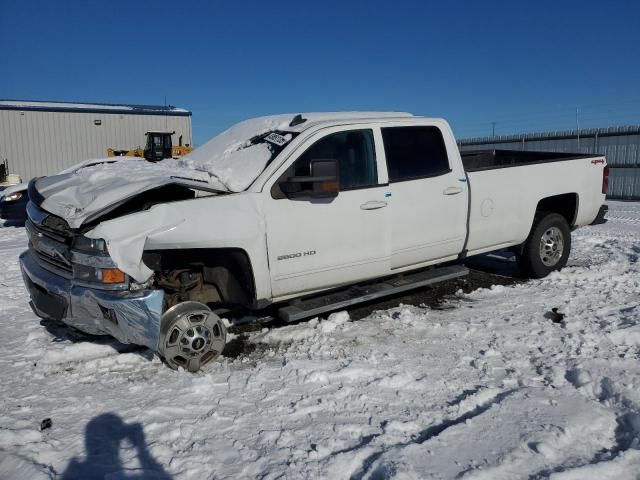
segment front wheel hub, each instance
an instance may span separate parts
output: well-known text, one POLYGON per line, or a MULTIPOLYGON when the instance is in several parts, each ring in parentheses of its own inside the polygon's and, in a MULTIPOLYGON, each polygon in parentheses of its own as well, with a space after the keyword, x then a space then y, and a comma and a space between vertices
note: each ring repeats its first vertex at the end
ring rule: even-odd
POLYGON ((181 367, 191 372, 196 372, 204 365, 218 357, 222 352, 226 343, 226 329, 222 320, 205 305, 194 301, 186 301, 173 306, 162 316, 162 322, 159 352, 171 367, 176 369, 181 367))

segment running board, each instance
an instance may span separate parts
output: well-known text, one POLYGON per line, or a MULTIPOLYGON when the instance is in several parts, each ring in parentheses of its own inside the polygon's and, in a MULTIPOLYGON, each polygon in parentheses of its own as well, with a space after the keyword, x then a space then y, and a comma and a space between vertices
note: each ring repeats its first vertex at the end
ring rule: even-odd
POLYGON ((425 286, 468 275, 468 269, 462 266, 455 265, 444 267, 436 268, 389 278, 376 283, 364 285, 357 285, 346 289, 320 296, 295 301, 291 304, 279 309, 278 316, 286 322, 292 322, 330 311, 345 308, 357 304, 419 288, 425 286))

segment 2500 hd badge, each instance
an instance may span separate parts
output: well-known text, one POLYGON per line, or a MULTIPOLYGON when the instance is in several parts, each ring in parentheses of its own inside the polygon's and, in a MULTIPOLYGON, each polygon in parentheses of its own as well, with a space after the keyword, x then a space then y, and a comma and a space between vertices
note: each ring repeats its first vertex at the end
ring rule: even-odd
POLYGON ((302 252, 298 252, 293 254, 289 254, 278 256, 277 259, 278 261, 307 256, 315 255, 317 251, 313 250, 308 250, 310 251, 302 252))

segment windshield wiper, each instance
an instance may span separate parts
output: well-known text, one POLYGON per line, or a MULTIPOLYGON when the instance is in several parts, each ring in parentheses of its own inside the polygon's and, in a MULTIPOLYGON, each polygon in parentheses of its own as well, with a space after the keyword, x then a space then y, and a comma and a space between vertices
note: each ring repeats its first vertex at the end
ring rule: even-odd
POLYGON ((176 179, 185 180, 202 183, 208 183, 208 181, 207 180, 197 179, 187 177, 177 176, 173 175, 175 176, 170 176, 171 179, 176 179))
MULTIPOLYGON (((170 179, 181 180, 188 182, 198 183, 198 185, 192 187, 199 190, 211 192, 216 193, 232 193, 226 187, 219 179, 218 177, 214 175, 209 173, 210 176, 216 178, 219 184, 226 188, 223 190, 209 186, 209 181, 205 180, 179 176, 170 176, 170 179)), ((186 186, 188 184, 182 183, 186 186)))

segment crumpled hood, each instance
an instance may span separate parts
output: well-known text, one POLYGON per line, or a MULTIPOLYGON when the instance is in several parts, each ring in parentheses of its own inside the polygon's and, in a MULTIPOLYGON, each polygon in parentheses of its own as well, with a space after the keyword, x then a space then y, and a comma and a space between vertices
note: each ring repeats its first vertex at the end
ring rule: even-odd
POLYGON ((271 156, 270 148, 265 143, 252 145, 249 140, 256 135, 278 128, 285 128, 293 115, 287 114, 248 120, 235 125, 215 137, 200 148, 179 159, 167 159, 154 163, 135 157, 113 157, 106 159, 89 160, 57 175, 39 179, 35 186, 38 192, 44 199, 41 203, 41 207, 53 214, 64 218, 72 228, 77 228, 100 213, 109 211, 128 199, 147 190, 171 184, 180 184, 201 190, 223 192, 243 192, 264 169, 271 156))
POLYGON ((70 172, 38 179, 34 186, 41 197, 41 208, 66 220, 71 228, 78 228, 86 221, 95 217, 103 212, 110 211, 128 199, 146 191, 169 184, 178 184, 209 191, 226 191, 225 187, 207 173, 193 170, 187 171, 183 168, 173 167, 165 162, 154 164, 142 159, 131 157, 122 157, 122 159, 112 163, 93 166, 70 172))

